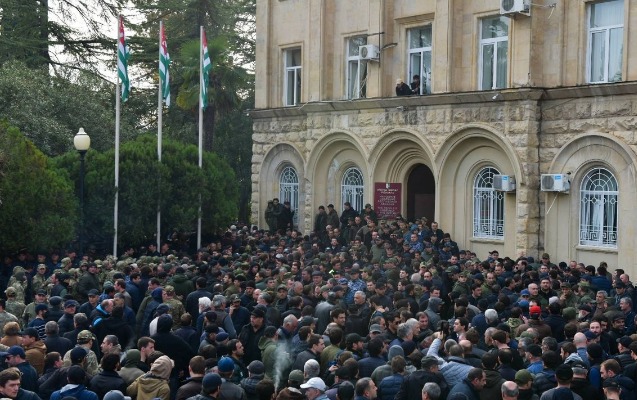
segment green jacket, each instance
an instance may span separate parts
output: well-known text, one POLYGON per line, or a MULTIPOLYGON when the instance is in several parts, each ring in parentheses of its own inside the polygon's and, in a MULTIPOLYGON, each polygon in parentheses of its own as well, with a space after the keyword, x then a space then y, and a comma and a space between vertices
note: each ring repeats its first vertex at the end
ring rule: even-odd
POLYGON ((265 371, 265 377, 270 379, 274 378, 276 367, 277 343, 271 338, 267 338, 262 336, 259 341, 258 346, 261 351, 261 358, 264 365, 265 371))

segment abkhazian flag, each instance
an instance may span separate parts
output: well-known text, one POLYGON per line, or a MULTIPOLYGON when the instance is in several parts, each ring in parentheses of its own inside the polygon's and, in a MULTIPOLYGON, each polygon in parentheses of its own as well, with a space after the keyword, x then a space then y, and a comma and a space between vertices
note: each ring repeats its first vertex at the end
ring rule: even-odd
POLYGON ((208 93, 209 77, 209 73, 212 67, 210 58, 208 50, 207 41, 205 31, 202 31, 202 41, 201 45, 202 57, 202 61, 201 72, 202 76, 200 80, 201 90, 200 89, 201 103, 201 108, 206 109, 208 105, 208 93))
POLYGON ((169 69, 170 61, 170 57, 167 48, 167 44, 164 26, 162 23, 161 26, 160 55, 159 62, 159 73, 161 81, 161 89, 162 97, 165 101, 167 107, 170 106, 169 69))
POLYGON ((126 102, 128 98, 130 91, 130 83, 127 70, 127 66, 129 55, 129 49, 126 45, 125 35, 124 30, 123 19, 120 15, 119 22, 119 31, 117 55, 118 75, 122 85, 121 90, 121 97, 122 101, 126 102))

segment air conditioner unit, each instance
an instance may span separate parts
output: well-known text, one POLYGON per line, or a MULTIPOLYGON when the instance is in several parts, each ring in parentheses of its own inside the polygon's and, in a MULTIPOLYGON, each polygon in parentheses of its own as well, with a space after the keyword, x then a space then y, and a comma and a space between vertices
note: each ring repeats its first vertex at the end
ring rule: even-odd
POLYGON ((377 60, 379 59, 380 51, 378 46, 371 44, 367 45, 364 45, 359 47, 359 54, 361 58, 361 59, 368 60, 377 60))
POLYGON ((568 192, 570 188, 570 183, 568 179, 568 175, 564 174, 541 174, 541 191, 554 192, 568 192))
POLYGON ((515 178, 514 176, 504 175, 493 175, 493 186, 494 190, 498 191, 509 192, 515 191, 516 187, 515 178))
POLYGON ((531 0, 500 0, 500 15, 508 15, 515 16, 515 14, 520 14, 530 16, 531 0))

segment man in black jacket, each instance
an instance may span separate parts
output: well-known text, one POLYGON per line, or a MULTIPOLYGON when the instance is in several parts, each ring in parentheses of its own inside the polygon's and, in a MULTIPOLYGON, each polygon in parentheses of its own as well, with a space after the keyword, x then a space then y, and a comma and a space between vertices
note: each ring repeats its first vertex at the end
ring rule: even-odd
POLYGON ((245 325, 239 335, 239 339, 242 343, 244 347, 244 363, 248 364, 253 361, 261 359, 261 352, 258 346, 259 341, 263 335, 265 328, 265 313, 266 315, 265 307, 259 305, 252 311, 250 319, 250 324, 245 325))
POLYGON ((404 379, 398 392, 395 397, 395 400, 405 400, 421 398, 422 389, 427 382, 437 383, 441 390, 441 394, 440 398, 446 398, 449 388, 442 374, 439 372, 438 361, 435 357, 427 356, 422 359, 421 364, 421 369, 413 372, 404 379))
POLYGON ((119 355, 114 353, 109 353, 102 358, 101 363, 102 371, 92 378, 89 385, 89 389, 97 394, 99 399, 104 398, 105 394, 112 390, 118 390, 123 393, 126 391, 127 385, 121 376, 117 373, 120 363, 119 355))

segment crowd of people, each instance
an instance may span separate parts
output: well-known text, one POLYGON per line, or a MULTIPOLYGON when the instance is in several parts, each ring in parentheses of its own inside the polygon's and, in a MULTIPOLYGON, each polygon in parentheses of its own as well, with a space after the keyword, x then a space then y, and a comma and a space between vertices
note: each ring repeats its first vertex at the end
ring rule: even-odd
POLYGON ((276 200, 277 215, 269 220, 270 230, 234 225, 194 255, 173 250, 169 243, 128 250, 118 257, 78 256, 74 251, 30 254, 27 250, 3 258, 0 286, 4 296, 0 300, 0 398, 19 400, 153 400, 413 400, 562 400, 636 399, 637 343, 633 305, 637 292, 625 271, 568 260, 554 264, 546 252, 539 257, 500 257, 498 250, 482 255, 463 249, 436 222, 380 219, 368 203, 360 214, 346 202, 340 217, 332 204, 319 208, 311 234, 304 235, 293 229, 291 217, 276 200), (278 223, 283 212, 287 222, 278 223))

